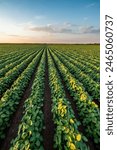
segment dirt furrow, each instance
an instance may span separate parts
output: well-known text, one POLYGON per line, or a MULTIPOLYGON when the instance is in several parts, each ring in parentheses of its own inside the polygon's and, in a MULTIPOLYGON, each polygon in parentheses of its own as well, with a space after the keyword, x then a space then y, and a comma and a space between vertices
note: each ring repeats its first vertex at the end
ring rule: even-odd
POLYGON ((44 147, 45 150, 53 150, 54 148, 53 149, 54 137, 54 127, 53 116, 51 111, 52 107, 51 92, 49 85, 49 76, 48 69, 48 65, 47 50, 46 53, 46 61, 45 76, 45 84, 44 99, 44 105, 43 109, 44 113, 44 119, 45 129, 43 131, 44 147))

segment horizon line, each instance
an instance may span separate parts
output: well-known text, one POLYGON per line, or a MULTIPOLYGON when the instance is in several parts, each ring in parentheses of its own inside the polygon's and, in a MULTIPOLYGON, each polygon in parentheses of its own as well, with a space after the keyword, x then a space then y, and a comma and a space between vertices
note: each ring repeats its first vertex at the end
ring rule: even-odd
POLYGON ((90 45, 95 45, 93 44, 97 45, 95 44, 100 45, 100 43, 41 43, 37 42, 33 43, 34 42, 30 43, 32 42, 28 43, 29 42, 21 43, 13 43, 9 42, 11 43, 0 43, 0 45, 3 44, 73 44, 82 45, 80 44, 85 45, 85 44, 90 45))

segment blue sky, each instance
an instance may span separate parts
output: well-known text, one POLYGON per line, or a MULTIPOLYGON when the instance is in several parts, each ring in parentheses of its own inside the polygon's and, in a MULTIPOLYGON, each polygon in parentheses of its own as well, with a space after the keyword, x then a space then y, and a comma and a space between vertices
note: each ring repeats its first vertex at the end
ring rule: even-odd
POLYGON ((99 0, 0 0, 0 42, 33 42, 62 43, 60 42, 67 43, 88 43, 99 42, 99 33, 100 5, 99 0))

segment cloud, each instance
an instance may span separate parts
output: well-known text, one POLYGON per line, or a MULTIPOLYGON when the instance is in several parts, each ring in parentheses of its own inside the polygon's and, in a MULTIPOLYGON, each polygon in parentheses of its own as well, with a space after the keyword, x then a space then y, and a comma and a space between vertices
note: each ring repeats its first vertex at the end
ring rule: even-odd
POLYGON ((5 32, 1 32, 0 30, 0 34, 5 35, 7 34, 5 32))
POLYGON ((95 3, 91 3, 87 5, 86 4, 86 8, 94 7, 95 5, 95 3))
POLYGON ((31 31, 43 32, 54 33, 72 33, 72 29, 67 28, 69 29, 62 27, 62 28, 51 25, 47 26, 49 25, 45 26, 37 27, 30 28, 31 31))
POLYGON ((55 31, 51 25, 50 26, 46 25, 48 26, 37 27, 33 27, 29 29, 32 31, 36 31, 41 32, 39 31, 46 32, 54 33, 55 31))
POLYGON ((100 29, 98 28, 93 27, 95 26, 87 26, 83 27, 81 26, 79 30, 82 34, 93 33, 99 33, 100 31, 100 29))
POLYGON ((60 31, 60 33, 72 33, 73 32, 72 29, 70 29, 62 28, 60 31))
POLYGON ((11 34, 7 35, 8 39, 12 39, 19 40, 17 39, 22 40, 26 40, 27 38, 27 40, 31 38, 31 36, 21 35, 17 35, 13 34, 9 35, 11 34))
POLYGON ((76 23, 77 24, 75 24, 68 22, 59 23, 43 25, 37 25, 32 22, 26 22, 18 24, 14 23, 15 24, 10 24, 12 23, 2 21, 2 26, 0 23, 0 42, 24 42, 22 43, 29 42, 41 42, 46 43, 44 42, 53 43, 75 43, 79 43, 83 42, 85 43, 89 42, 93 43, 94 42, 99 41, 99 33, 100 31, 98 27, 92 26, 80 25, 76 23), (9 27, 8 29, 8 25, 9 23, 9 27))
POLYGON ((52 33, 56 33, 71 34, 86 34, 90 33, 92 34, 96 34, 100 32, 100 29, 93 26, 80 26, 76 24, 65 23, 61 25, 55 25, 49 24, 45 26, 40 26, 30 27, 29 30, 37 32, 41 32, 52 33))
POLYGON ((29 36, 18 35, 12 34, 7 36, 14 37, 18 37, 23 38, 27 38, 29 36))
POLYGON ((19 37, 21 36, 19 35, 9 35, 7 36, 19 37))

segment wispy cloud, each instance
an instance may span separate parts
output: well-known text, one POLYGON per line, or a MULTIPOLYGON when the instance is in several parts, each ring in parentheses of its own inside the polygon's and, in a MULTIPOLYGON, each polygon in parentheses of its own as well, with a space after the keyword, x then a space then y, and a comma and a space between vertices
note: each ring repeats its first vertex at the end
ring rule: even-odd
POLYGON ((37 26, 29 28, 31 31, 36 31, 41 32, 39 31, 46 32, 54 33, 55 31, 52 25, 48 25, 46 26, 41 26, 39 27, 37 26))
POLYGON ((7 36, 14 37, 18 37, 23 38, 27 38, 29 36, 18 35, 12 34, 7 36))
POLYGON ((82 34, 86 34, 90 33, 94 34, 95 33, 99 33, 100 31, 100 29, 98 28, 93 27, 95 26, 81 26, 79 29, 80 33, 82 34))
POLYGON ((86 34, 90 33, 93 34, 97 33, 96 34, 100 32, 100 29, 93 26, 80 26, 76 24, 65 23, 61 25, 54 25, 50 24, 45 26, 40 26, 30 27, 29 30, 37 32, 41 32, 52 33, 56 33, 71 34, 86 34))
POLYGON ((7 34, 5 32, 1 32, 0 30, 0 34, 5 35, 7 34))
POLYGON ((15 41, 19 41, 18 40, 20 41, 32 39, 32 38, 33 37, 24 35, 20 35, 10 34, 12 35, 7 35, 8 39, 15 39, 15 41))
POLYGON ((86 8, 94 7, 95 5, 95 3, 91 3, 87 5, 86 4, 86 8))

